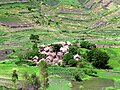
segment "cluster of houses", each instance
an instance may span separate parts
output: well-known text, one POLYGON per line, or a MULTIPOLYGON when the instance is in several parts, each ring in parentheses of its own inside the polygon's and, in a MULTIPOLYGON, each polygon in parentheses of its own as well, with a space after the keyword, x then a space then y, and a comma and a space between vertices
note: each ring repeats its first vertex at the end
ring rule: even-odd
MULTIPOLYGON (((63 63, 63 56, 68 53, 70 53, 68 51, 70 46, 73 45, 68 41, 66 42, 55 42, 52 44, 45 45, 41 45, 39 48, 39 52, 40 54, 44 54, 46 56, 43 58, 41 58, 37 56, 33 57, 32 61, 33 60, 35 62, 40 62, 42 60, 46 60, 46 62, 50 65, 59 65, 57 64, 62 65, 63 63), (61 46, 59 52, 54 52, 53 49, 53 44, 59 44, 60 45, 61 44, 62 48, 61 46)), ((80 60, 81 58, 81 56, 77 54, 73 56, 74 58, 72 59, 76 60, 80 60)))

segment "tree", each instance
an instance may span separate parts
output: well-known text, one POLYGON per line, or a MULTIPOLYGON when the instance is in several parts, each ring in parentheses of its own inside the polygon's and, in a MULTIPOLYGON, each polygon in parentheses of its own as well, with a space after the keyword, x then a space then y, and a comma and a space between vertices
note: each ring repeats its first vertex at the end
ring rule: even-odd
POLYGON ((63 46, 60 44, 52 44, 53 48, 54 53, 55 52, 59 52, 61 47, 63 46))
POLYGON ((93 66, 97 67, 95 68, 100 68, 104 69, 109 66, 107 66, 108 62, 108 61, 110 58, 107 53, 102 51, 98 49, 94 49, 90 51, 87 53, 87 60, 90 62, 92 62, 93 66))
POLYGON ((16 83, 18 79, 18 74, 15 72, 18 70, 13 70, 12 79, 13 84, 14 83, 16 89, 16 83))
POLYGON ((77 47, 75 46, 70 46, 69 49, 69 53, 70 53, 74 54, 72 55, 77 54, 77 47))
POLYGON ((73 59, 73 54, 72 53, 68 53, 64 55, 63 58, 63 59, 66 63, 67 65, 68 63, 68 61, 72 59, 73 59))
POLYGON ((38 55, 39 52, 37 43, 34 43, 32 47, 32 56, 38 55))
POLYGON ((39 36, 37 35, 31 34, 31 35, 29 39, 33 42, 35 42, 39 40, 39 36))
POLYGON ((43 84, 44 90, 46 90, 46 89, 49 85, 48 80, 49 82, 47 69, 47 65, 46 61, 43 60, 38 64, 40 68, 40 74, 43 80, 43 82, 44 86, 43 84))

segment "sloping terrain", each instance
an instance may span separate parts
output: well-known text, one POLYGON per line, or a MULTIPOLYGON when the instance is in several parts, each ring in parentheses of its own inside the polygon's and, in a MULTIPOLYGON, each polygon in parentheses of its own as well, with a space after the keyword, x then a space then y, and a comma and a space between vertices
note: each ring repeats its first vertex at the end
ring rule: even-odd
POLYGON ((67 40, 71 40, 75 38, 79 39, 84 38, 89 40, 95 43, 102 44, 115 44, 115 45, 120 43, 119 40, 120 20, 120 8, 119 3, 116 2, 118 1, 102 0, 52 0, 45 0, 46 6, 45 4, 41 4, 38 6, 35 2, 31 3, 27 1, 22 0, 17 2, 13 0, 9 1, 0 1, 0 36, 0 41, 1 43, 0 48, 3 48, 3 45, 7 46, 6 48, 10 47, 11 46, 15 46, 19 47, 20 43, 23 45, 24 44, 29 42, 29 40, 28 39, 32 31, 29 30, 33 30, 37 32, 42 40, 44 40, 40 42, 48 43, 48 41, 42 39, 43 36, 47 38, 52 36, 51 40, 48 40, 52 42, 58 40, 67 40), (21 34, 24 29, 24 33, 28 34, 26 35, 21 34), (20 38, 18 37, 22 37, 22 41, 18 39, 20 38), (15 32, 13 33, 8 33, 10 32, 15 32), (16 34, 18 34, 17 36, 16 38, 16 34), (15 45, 13 44, 16 43, 15 45))
MULTIPOLYGON (((33 45, 29 38, 30 38, 31 34, 39 35, 39 38, 38 45, 47 44, 48 44, 59 41, 68 41, 72 42, 77 40, 78 39, 83 40, 85 39, 91 42, 96 44, 97 47, 106 52, 110 55, 110 59, 109 64, 113 67, 113 71, 98 70, 98 76, 102 77, 103 78, 108 78, 117 81, 117 79, 119 79, 120 74, 119 69, 120 71, 120 58, 119 60, 120 54, 119 48, 120 46, 120 1, 118 0, 45 0, 41 3, 36 0, 31 0, 34 2, 29 2, 30 0, 0 0, 0 59, 7 59, 7 57, 15 57, 7 54, 13 53, 12 49, 13 50, 18 53, 21 49, 31 48, 33 45)), ((6 61, 0 62, 0 72, 1 70, 0 77, 1 81, 0 82, 4 85, 13 86, 11 82, 9 82, 11 76, 12 68, 18 68, 19 70, 18 74, 22 77, 22 73, 26 70, 31 72, 29 73, 38 72, 39 68, 35 67, 19 66, 15 65, 14 61, 10 60, 12 61, 6 61)), ((120 80, 118 80, 118 85, 120 82, 120 80)), ((53 83, 53 84, 57 86, 57 85, 53 83)), ((113 86, 113 81, 112 84, 113 86)))

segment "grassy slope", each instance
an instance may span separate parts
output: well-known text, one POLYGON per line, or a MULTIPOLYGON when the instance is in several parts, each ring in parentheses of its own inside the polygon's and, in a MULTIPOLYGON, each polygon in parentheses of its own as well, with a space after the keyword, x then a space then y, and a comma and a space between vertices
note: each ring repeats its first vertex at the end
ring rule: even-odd
MULTIPOLYGON (((38 67, 26 66, 18 66, 13 63, 17 60, 13 60, 7 61, 8 60, 4 61, 0 61, 0 78, 4 79, 2 80, 0 80, 0 83, 4 83, 9 84, 13 86, 13 83, 11 82, 11 77, 13 69, 17 69, 18 77, 19 75, 19 80, 23 80, 23 74, 24 72, 28 72, 29 74, 36 73, 39 75, 39 68, 38 67), (7 79, 7 81, 3 81, 5 79, 7 79), (2 63, 5 62, 4 64, 2 63), (9 79, 10 81, 8 82, 9 79)), ((62 78, 58 79, 53 77, 53 78, 50 79, 50 84, 49 88, 46 89, 49 90, 57 90, 55 89, 60 90, 70 90, 69 83, 70 82, 64 79, 60 79, 62 78)))
MULTIPOLYGON (((119 18, 117 19, 113 19, 114 21, 118 21, 116 22, 110 21, 114 23, 110 25, 112 26, 102 26, 95 28, 91 30, 89 27, 94 23, 103 20, 101 21, 106 21, 106 19, 111 19, 118 16, 117 14, 114 14, 112 17, 108 18, 107 17, 112 15, 112 13, 110 13, 106 16, 103 16, 102 18, 98 15, 104 15, 104 12, 110 12, 109 9, 107 10, 104 9, 100 6, 97 7, 97 8, 89 10, 85 10, 87 9, 81 7, 77 8, 76 5, 79 4, 77 1, 72 0, 60 0, 62 6, 58 5, 58 7, 50 8, 51 7, 46 8, 49 9, 44 13, 46 13, 50 10, 51 10, 49 14, 47 14, 51 16, 51 13, 55 13, 55 15, 61 15, 67 18, 69 18, 64 20, 63 21, 59 28, 53 23, 52 22, 51 26, 41 26, 44 28, 38 28, 36 25, 35 29, 39 29, 40 30, 39 34, 40 37, 43 41, 42 37, 51 38, 50 42, 46 41, 46 39, 42 42, 43 44, 45 40, 46 42, 44 43, 49 43, 54 41, 63 40, 66 38, 71 41, 71 39, 82 37, 85 37, 96 38, 95 42, 99 44, 112 44, 117 43, 115 44, 120 44, 120 42, 116 41, 117 42, 112 42, 120 36, 119 33, 114 32, 114 30, 118 29, 118 30, 120 29, 115 26, 119 26, 115 24, 118 22, 119 22, 119 18), (65 14, 59 13, 58 14, 58 9, 63 8, 61 7, 67 8, 71 8, 74 10, 84 10, 90 14, 86 15, 82 14, 84 15, 77 14, 77 15, 71 12, 71 14, 63 13, 65 14), (92 18, 96 20, 82 21, 74 21, 75 18, 75 20, 81 18, 86 18, 90 19, 92 18), (103 38, 101 37, 108 37, 108 41, 107 39, 103 41, 103 38), (66 33, 61 31, 65 30, 69 32, 66 33), (100 30, 104 30, 104 33, 98 31, 100 30), (111 32, 107 32, 107 30, 112 30, 111 32), (49 32, 47 31, 51 31, 52 28, 53 32, 49 32), (71 6, 71 4, 75 4, 73 5, 75 6, 71 6), (97 39, 102 39, 98 41, 97 39), (96 17, 97 19, 97 20, 95 19, 96 17), (58 36, 57 38, 55 37, 58 36), (72 2, 74 1, 74 3, 72 2), (89 29, 86 29, 87 28, 89 29)), ((25 3, 15 3, 11 6, 8 4, 1 6, 1 10, 0 17, 1 17, 0 21, 4 21, 15 22, 20 20, 18 19, 23 20, 34 21, 33 15, 36 16, 36 15, 39 16, 39 14, 35 12, 28 14, 20 14, 19 12, 29 11, 27 9, 28 3, 24 4, 25 3), (9 14, 10 16, 11 17, 7 18, 4 17, 8 17, 9 14), (19 17, 19 18, 12 17, 14 16, 19 17), (7 12, 8 14, 8 15, 6 14, 7 12)), ((23 32, 17 32, 9 34, 5 35, 7 36, 0 37, 1 43, 19 42, 20 44, 21 42, 25 45, 27 43, 29 43, 28 37, 29 37, 31 33, 35 33, 32 30, 30 31, 25 31, 23 36, 23 32), (19 37, 14 40, 15 33, 16 34, 21 37, 19 37), (22 40, 18 40, 22 37, 23 37, 22 40)), ((61 18, 60 18, 52 16, 53 21, 56 18, 57 18, 56 21, 60 21, 61 18)), ((0 29, 0 33, 4 33, 4 29, 0 29)), ((17 47, 15 46, 11 44, 10 47, 17 47)), ((0 48, 3 48, 3 45, 0 45, 0 48)), ((8 46, 4 45, 6 49, 8 46)), ((108 7, 111 8, 115 5, 108 7)), ((113 13, 117 12, 114 10, 113 10, 114 11, 113 13)), ((92 39, 89 41, 93 41, 92 39)), ((119 11, 119 8, 118 9, 119 11)), ((41 19, 42 21, 42 18, 41 19)))
MULTIPOLYGON (((76 21, 72 20, 77 17, 76 16, 76 14, 74 14, 72 13, 73 19, 70 18, 68 18, 68 20, 63 21, 63 25, 61 29, 53 25, 54 26, 49 27, 43 26, 38 28, 38 27, 34 28, 39 30, 33 30, 21 32, 8 33, 9 31, 6 27, 0 26, 0 35, 6 33, 8 34, 5 36, 0 36, 0 40, 1 44, 0 45, 0 49, 11 48, 18 49, 19 47, 23 48, 24 45, 24 47, 31 47, 32 44, 27 45, 30 43, 29 39, 29 37, 32 33, 37 34, 40 36, 40 40, 42 40, 42 43, 39 44, 50 43, 51 43, 55 41, 66 40, 64 41, 71 40, 69 41, 75 40, 73 39, 77 37, 75 36, 84 36, 96 38, 100 38, 102 40, 98 41, 93 41, 92 39, 89 41, 94 42, 101 44, 113 44, 115 40, 115 39, 119 39, 120 34, 119 33, 115 31, 113 31, 117 29, 119 31, 120 29, 118 28, 117 27, 119 23, 120 19, 118 18, 119 19, 113 18, 118 16, 119 15, 114 13, 116 12, 115 9, 117 7, 111 5, 108 9, 113 10, 114 15, 113 13, 108 10, 109 14, 107 16, 106 12, 107 12, 104 8, 98 7, 95 9, 88 11, 90 12, 89 17, 92 18, 98 18, 95 21, 91 20, 88 22, 80 21, 76 21), (108 21, 113 23, 107 26, 102 26, 92 29, 94 31, 88 32, 91 30, 83 28, 76 28, 79 23, 81 26, 85 26, 89 27, 90 26, 95 22, 102 21, 108 21), (5 45, 2 43, 12 43, 14 42, 20 42, 20 43, 15 45, 11 44, 10 45, 10 46, 5 45), (62 30, 69 30, 69 32, 62 32, 62 30), (105 31, 112 30, 112 32, 107 32, 105 31), (101 37, 105 37, 109 39, 106 39, 106 40, 101 37), (52 32, 47 32, 51 30, 55 30, 52 32), (104 32, 99 32, 99 30, 103 30, 104 32), (72 31, 76 31, 76 33, 72 33, 72 31), (105 17, 101 18, 102 14, 105 17), (72 25, 69 24, 69 22, 71 23, 72 21, 72 25), (69 26, 71 27, 66 27, 69 26), (48 39, 49 37, 49 41, 48 39), (66 25, 68 26, 65 26, 66 25), (20 44, 21 43, 23 44, 20 44)), ((39 69, 36 67, 32 67, 18 66, 14 65, 14 61, 11 61, 5 64, 2 64, 2 62, 0 62, 0 77, 2 78, 6 78, 10 79, 11 78, 12 68, 17 68, 19 69, 18 74, 20 75, 20 79, 22 79, 22 73, 25 71, 29 71, 29 73, 38 72, 39 72, 39 69)), ((113 67, 114 67, 113 71, 119 71, 120 69, 120 61, 119 57, 120 55, 119 48, 110 48, 104 50, 111 56, 109 64, 113 67)), ((102 70, 98 70, 98 75, 101 77, 107 78, 111 78, 115 80, 117 84, 120 83, 119 80, 119 76, 115 75, 110 76, 107 72, 102 70)), ((71 0, 62 0, 60 1, 64 8, 69 8, 72 6, 68 6, 71 5, 78 6, 79 4, 77 1, 71 0), (67 5, 63 5, 65 4, 67 4, 67 5), (74 1, 74 3, 72 2, 74 1)), ((0 14, 1 18, 2 17, 1 21, 7 21, 8 20, 4 18, 4 20, 3 20, 3 16, 7 14, 4 13, 9 11, 6 9, 13 11, 15 10, 11 9, 10 5, 6 5, 2 7, 0 14)), ((22 6, 20 6, 17 4, 11 6, 14 8, 16 8, 15 12, 10 13, 13 14, 19 15, 19 12, 17 11, 22 11, 21 7, 22 9, 23 7, 26 11, 27 10, 26 5, 20 4, 22 6)), ((56 7, 53 11, 55 12, 59 15, 63 15, 66 17, 70 16, 69 15, 68 13, 58 13, 57 12, 56 7)), ((22 19, 23 17, 29 19, 27 20, 31 20, 31 19, 28 14, 24 14, 24 16, 21 16, 18 18, 22 19)), ((67 88, 62 90, 68 90, 67 83, 69 82, 63 80, 64 85, 60 87, 64 87, 67 88)), ((13 19, 9 18, 8 21, 16 21, 19 19, 13 19)), ((88 17, 85 15, 77 15, 78 18, 79 17, 88 17)), ((57 87, 55 87, 50 87, 50 89, 48 90, 54 90, 52 89, 57 87)), ((79 8, 79 10, 86 10, 83 8, 79 8)), ((119 41, 116 41, 117 44, 120 44, 119 41)), ((76 7, 72 7, 74 9, 76 9, 76 7)), ((55 85, 54 82, 51 84, 55 85)), ((120 9, 119 7, 118 10, 120 9)))

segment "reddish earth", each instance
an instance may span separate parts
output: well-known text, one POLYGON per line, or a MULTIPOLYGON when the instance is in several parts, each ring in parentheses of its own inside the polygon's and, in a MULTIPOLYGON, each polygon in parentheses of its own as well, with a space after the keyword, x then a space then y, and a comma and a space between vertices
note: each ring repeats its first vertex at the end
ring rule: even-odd
POLYGON ((67 13, 65 12, 70 13, 83 14, 88 14, 88 12, 79 10, 74 9, 62 8, 61 8, 57 11, 60 12, 64 12, 67 13))
POLYGON ((0 22, 0 24, 11 28, 23 27, 27 27, 35 25, 33 24, 35 23, 27 22, 0 22))
POLYGON ((28 22, 0 22, 0 26, 1 25, 8 27, 10 30, 11 31, 15 31, 28 30, 33 29, 33 28, 35 24, 36 23, 28 22))
POLYGON ((119 48, 120 46, 120 45, 114 45, 102 44, 96 44, 96 47, 99 48, 119 48))

